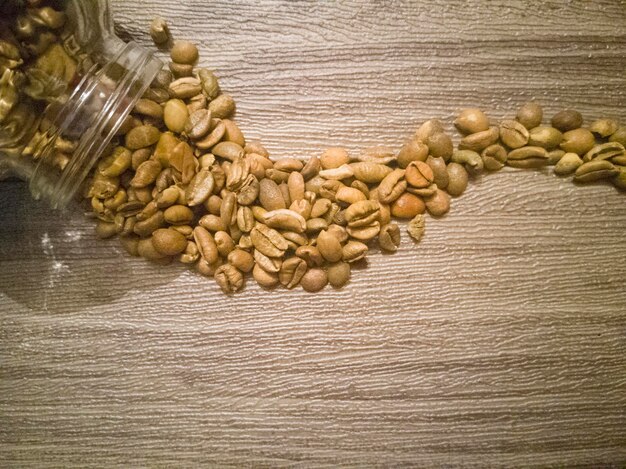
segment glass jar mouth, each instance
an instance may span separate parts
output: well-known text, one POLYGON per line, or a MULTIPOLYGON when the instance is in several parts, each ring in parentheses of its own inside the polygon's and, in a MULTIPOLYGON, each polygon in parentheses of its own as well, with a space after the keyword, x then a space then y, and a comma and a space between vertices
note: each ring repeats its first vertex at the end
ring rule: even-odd
POLYGON ((152 53, 132 42, 125 44, 120 41, 113 46, 119 51, 112 60, 98 70, 94 68, 84 76, 65 103, 50 107, 48 118, 51 123, 39 140, 38 145, 41 156, 30 180, 30 189, 35 199, 43 198, 55 209, 64 209, 75 195, 91 169, 103 153, 130 112, 162 68, 162 62, 154 57, 152 53), (56 155, 55 144, 59 139, 68 140, 73 143, 73 151, 63 169, 54 164, 56 155))

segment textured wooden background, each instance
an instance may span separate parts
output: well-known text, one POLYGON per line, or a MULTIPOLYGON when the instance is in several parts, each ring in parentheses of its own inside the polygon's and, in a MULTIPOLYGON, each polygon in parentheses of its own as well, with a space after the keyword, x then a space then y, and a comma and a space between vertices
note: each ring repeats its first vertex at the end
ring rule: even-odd
MULTIPOLYGON (((373 254, 345 289, 312 295, 297 291, 266 292, 250 284, 243 293, 227 299, 214 283, 177 267, 160 268, 125 256, 115 242, 96 242, 91 225, 77 213, 60 216, 29 200, 23 184, 0 183, 0 466, 293 466, 596 466, 623 467, 626 461, 626 196, 605 185, 578 187, 545 171, 508 170, 478 179, 442 220, 428 220, 426 238, 417 246, 405 235, 397 255, 373 254)), ((239 122, 248 137, 261 137, 274 156, 308 157, 333 144, 353 149, 377 144, 399 146, 422 120, 436 116, 449 121, 460 106, 480 105, 495 119, 514 115, 517 106, 531 97, 543 102, 548 115, 571 105, 582 111, 588 121, 604 115, 626 121, 626 4, 622 1, 466 1, 331 1, 158 0, 112 1, 121 32, 148 46, 146 26, 153 13, 168 17, 176 37, 199 40, 203 64, 217 69, 223 87, 237 98, 239 122)))

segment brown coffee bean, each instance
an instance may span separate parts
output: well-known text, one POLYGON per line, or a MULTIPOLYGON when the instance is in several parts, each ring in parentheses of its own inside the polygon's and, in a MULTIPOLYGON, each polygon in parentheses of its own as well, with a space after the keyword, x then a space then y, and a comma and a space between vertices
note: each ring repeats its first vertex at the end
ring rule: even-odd
POLYGON ((152 21, 150 27, 150 34, 155 44, 159 45, 164 44, 169 41, 169 30, 168 26, 166 22, 163 18, 156 16, 152 21))
POLYGON ((465 150, 456 150, 452 156, 451 161, 463 165, 469 171, 474 174, 478 174, 483 170, 484 166, 483 161, 481 157, 476 151, 464 149, 465 150))
POLYGON ((598 119, 589 126, 589 130, 593 133, 597 135, 601 138, 606 138, 611 136, 618 130, 619 126, 618 122, 612 119, 598 119))
POLYGON ((140 114, 158 119, 162 118, 163 114, 163 108, 156 102, 152 100, 148 99, 139 99, 135 105, 134 112, 140 114))
POLYGON ((96 235, 99 239, 107 239, 112 237, 117 234, 117 228, 115 223, 106 222, 101 220, 98 220, 97 224, 95 229, 96 235))
POLYGON ((327 285, 328 281, 328 277, 326 271, 320 268, 311 268, 301 277, 300 283, 303 289, 308 292, 316 292, 321 290, 327 285))
POLYGON ((223 231, 217 231, 214 236, 215 243, 219 254, 222 258, 227 258, 230 253, 235 249, 235 244, 232 238, 227 232, 223 231))
POLYGON ((193 72, 194 66, 190 64, 180 64, 175 62, 171 62, 167 65, 175 78, 188 77, 192 76, 193 72))
POLYGON ((172 97, 182 99, 192 98, 198 94, 202 91, 201 83, 197 78, 193 77, 183 77, 175 80, 170 83, 168 87, 168 91, 172 97))
POLYGON ((174 225, 185 225, 191 223, 194 217, 193 211, 186 206, 182 205, 174 205, 165 209, 164 214, 164 218, 167 223, 174 225))
POLYGON ((415 217, 416 215, 425 211, 425 205, 423 200, 419 197, 411 193, 405 192, 396 200, 391 205, 391 213, 394 217, 407 219, 415 217))
POLYGON ((554 170, 555 174, 562 176, 568 175, 574 173, 578 167, 579 167, 583 164, 583 160, 575 153, 567 153, 561 157, 561 158, 555 166, 554 170))
POLYGON ((290 199, 293 201, 304 199, 305 185, 304 178, 301 173, 295 171, 290 173, 287 183, 289 192, 290 199))
POLYGON ((604 179, 610 179, 617 175, 619 171, 612 163, 606 160, 596 160, 585 162, 576 169, 574 176, 574 182, 584 183, 597 181, 604 179))
POLYGON ((374 221, 368 225, 362 226, 348 226, 346 229, 349 235, 353 238, 357 240, 365 242, 369 242, 379 234, 380 230, 380 221, 374 221))
POLYGON ((441 216, 448 212, 450 207, 450 199, 449 195, 445 192, 438 189, 434 195, 426 199, 425 204, 427 210, 432 216, 437 217, 441 216))
POLYGON ((131 150, 136 150, 154 145, 159 140, 160 132, 156 127, 149 125, 141 125, 130 130, 125 136, 125 147, 131 150))
POLYGON ((184 130, 188 137, 195 140, 200 139, 207 135, 209 132, 211 127, 212 121, 211 113, 206 109, 199 109, 188 116, 188 117, 184 125, 184 130))
POLYGON ((583 120, 582 115, 578 111, 567 109, 559 112, 553 116, 551 122, 552 126, 562 132, 565 132, 582 127, 583 120))
POLYGON ((131 235, 127 235, 129 236, 124 236, 120 238, 120 242, 123 248, 132 256, 136 257, 140 255, 138 251, 138 246, 141 238, 137 236, 131 235))

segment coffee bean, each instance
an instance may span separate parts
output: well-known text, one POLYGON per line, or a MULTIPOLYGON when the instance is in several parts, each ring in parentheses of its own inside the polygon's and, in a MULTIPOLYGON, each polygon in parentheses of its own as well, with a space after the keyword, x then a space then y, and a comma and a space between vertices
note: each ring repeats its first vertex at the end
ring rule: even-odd
POLYGON ((321 290, 327 285, 328 281, 328 277, 326 271, 320 268, 311 268, 301 277, 300 283, 303 289, 308 292, 316 292, 321 290))
POLYGON ((448 163, 447 169, 449 177, 449 182, 446 191, 452 196, 460 196, 464 192, 467 187, 468 181, 468 174, 464 167, 460 164, 454 162, 448 163))
POLYGON ((405 192, 391 204, 391 213, 394 217, 407 219, 415 217, 416 215, 425 211, 425 205, 423 200, 419 197, 411 193, 405 192))
POLYGON ((428 146, 422 141, 415 138, 407 140, 397 155, 397 160, 399 168, 406 168, 412 161, 425 161, 428 156, 429 150, 428 146))
POLYGON ((215 280, 225 294, 234 293, 242 289, 244 281, 242 273, 235 267, 229 264, 224 264, 217 269, 214 275, 215 280))
POLYGON ((400 244, 401 238, 400 230, 398 225, 394 223, 390 223, 381 227, 378 237, 378 243, 381 248, 382 249, 389 252, 396 252, 400 244))
POLYGON ((543 116, 543 111, 541 106, 536 103, 530 102, 523 105, 518 111, 516 118, 521 124, 525 126, 527 130, 530 130, 541 125, 542 120, 543 116))
POLYGON ((163 18, 156 16, 152 21, 150 27, 150 34, 155 44, 159 45, 164 44, 169 41, 169 30, 168 26, 166 22, 163 18))
POLYGON ((152 234, 152 242, 156 251, 163 255, 172 256, 182 253, 187 248, 187 239, 180 233, 175 230, 167 228, 156 229, 152 234))
POLYGON ((149 125, 142 125, 132 129, 125 135, 125 147, 131 150, 136 150, 154 145, 159 140, 160 132, 156 127, 149 125))
POLYGON ((342 248, 341 244, 338 239, 327 231, 323 230, 318 234, 317 241, 317 246, 321 255, 325 259, 330 262, 336 262, 342 259, 342 248))
POLYGON ((570 131, 581 127, 583 122, 582 116, 579 112, 574 110, 568 109, 559 112, 553 116, 551 121, 551 125, 562 132, 570 131))
POLYGON ((485 131, 489 129, 489 120, 482 110, 475 108, 469 108, 467 109, 463 109, 453 123, 459 131, 464 134, 473 134, 479 132, 485 131))
POLYGON ((527 144, 529 139, 529 131, 520 123, 513 120, 503 120, 500 125, 500 138, 504 144, 513 149, 521 147, 527 144))
POLYGON ((194 64, 198 59, 198 50, 196 46, 192 43, 188 41, 184 41, 176 41, 171 49, 170 54, 172 61, 181 64, 194 64))
POLYGON ((573 130, 567 131, 563 134, 563 139, 560 144, 560 148, 566 152, 572 152, 582 156, 594 147, 595 141, 593 134, 587 129, 581 128, 577 128, 573 130))
POLYGON ((328 266, 327 273, 328 283, 335 288, 340 288, 344 286, 348 282, 350 278, 351 268, 349 263, 345 262, 337 262, 328 266))

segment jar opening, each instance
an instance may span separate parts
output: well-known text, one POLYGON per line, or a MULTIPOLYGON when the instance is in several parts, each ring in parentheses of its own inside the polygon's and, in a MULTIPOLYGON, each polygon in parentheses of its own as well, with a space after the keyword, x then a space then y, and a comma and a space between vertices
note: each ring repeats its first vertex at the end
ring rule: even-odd
POLYGON ((30 182, 30 188, 34 198, 45 198, 53 208, 61 209, 67 206, 130 112, 161 69, 163 64, 148 51, 132 42, 125 44, 120 42, 117 46, 119 51, 116 57, 99 70, 94 68, 86 74, 65 103, 50 107, 46 116, 50 120, 50 125, 37 144, 37 150, 41 155, 30 182), (61 170, 54 160, 57 154, 54 150, 55 143, 60 139, 75 143, 69 159, 61 170))

